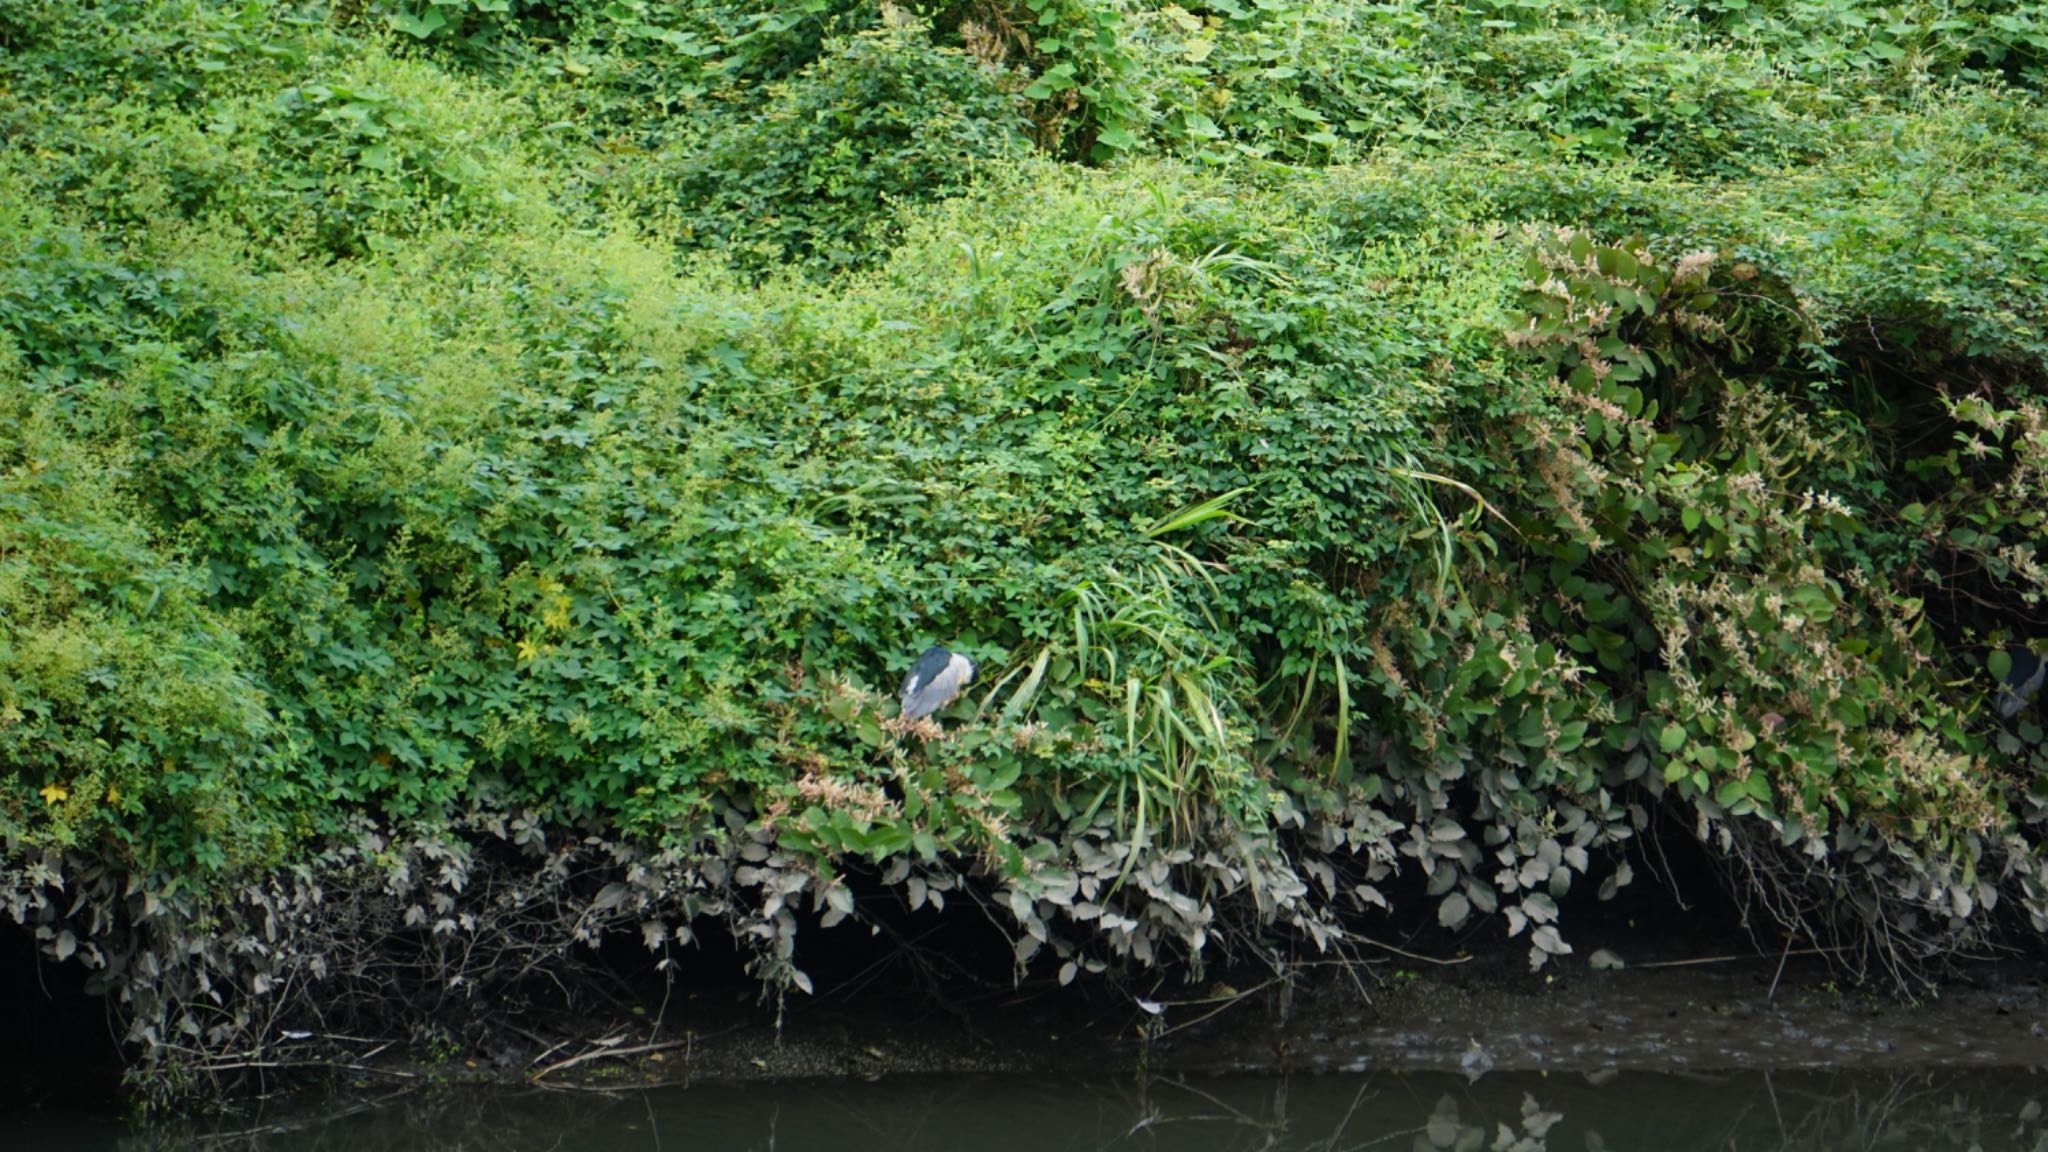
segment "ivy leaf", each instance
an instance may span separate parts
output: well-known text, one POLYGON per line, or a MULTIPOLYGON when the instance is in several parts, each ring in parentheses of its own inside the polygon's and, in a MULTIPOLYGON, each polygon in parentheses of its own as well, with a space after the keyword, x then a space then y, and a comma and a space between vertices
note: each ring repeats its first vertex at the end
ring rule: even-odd
POLYGON ((438 7, 430 6, 418 13, 396 12, 388 18, 390 26, 395 30, 420 39, 427 39, 449 23, 444 13, 438 7))
POLYGON ((1098 135, 1098 143, 1119 150, 1128 150, 1136 146, 1136 138, 1122 125, 1111 124, 1104 127, 1098 135))
POLYGON ((1660 731, 1658 739, 1660 749, 1667 755, 1674 754, 1682 748, 1686 741, 1686 731, 1681 725, 1674 723, 1667 723, 1660 731))

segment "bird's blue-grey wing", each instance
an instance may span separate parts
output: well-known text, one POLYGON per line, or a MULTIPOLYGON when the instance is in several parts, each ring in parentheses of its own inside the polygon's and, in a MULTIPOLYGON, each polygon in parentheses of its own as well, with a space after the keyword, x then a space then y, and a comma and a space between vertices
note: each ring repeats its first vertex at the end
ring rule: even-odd
POLYGON ((899 698, 907 699, 925 687, 948 666, 953 655, 942 647, 933 646, 921 654, 904 680, 899 690, 899 698))
POLYGON ((2044 679, 2048 679, 2048 662, 2028 648, 2008 649, 2012 661, 2011 668, 2001 682, 1994 706, 2000 718, 2010 718, 2022 711, 2043 686, 2044 679))

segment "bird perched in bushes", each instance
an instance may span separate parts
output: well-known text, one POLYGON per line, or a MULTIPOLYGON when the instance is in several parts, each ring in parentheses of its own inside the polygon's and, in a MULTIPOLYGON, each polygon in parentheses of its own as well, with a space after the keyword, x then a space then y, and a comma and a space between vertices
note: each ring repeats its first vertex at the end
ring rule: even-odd
POLYGON ((920 720, 945 707, 974 679, 974 666, 966 657, 935 644, 926 650, 915 663, 899 689, 902 718, 912 721, 920 720))
POLYGON ((2029 648, 2014 646, 2004 650, 2010 659, 2010 668, 2000 682, 1994 706, 1999 718, 2010 718, 2022 711, 2040 691, 2048 674, 2048 665, 2039 654, 2029 648))

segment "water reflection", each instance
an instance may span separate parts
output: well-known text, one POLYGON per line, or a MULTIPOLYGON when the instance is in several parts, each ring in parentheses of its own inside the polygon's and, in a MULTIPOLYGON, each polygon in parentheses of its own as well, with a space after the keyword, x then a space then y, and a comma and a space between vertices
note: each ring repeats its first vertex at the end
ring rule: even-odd
POLYGON ((701 1152, 905 1152, 964 1149, 980 1152, 1169 1149, 1196 1152, 1345 1152, 1386 1149, 1426 1152, 1540 1152, 1906 1149, 2048 1152, 2041 1099, 2048 1099, 2048 1077, 2022 1068, 1883 1075, 1815 1072, 1711 1075, 1496 1075, 1471 1083, 1450 1075, 1389 1073, 1295 1077, 1170 1078, 1136 1082, 945 1078, 666 1089, 616 1094, 530 1090, 448 1090, 294 1105, 292 1111, 223 1122, 198 1130, 140 1132, 57 1124, 26 1128, 0 1119, 0 1146, 61 1152, 317 1152, 373 1149, 394 1152, 701 1152))

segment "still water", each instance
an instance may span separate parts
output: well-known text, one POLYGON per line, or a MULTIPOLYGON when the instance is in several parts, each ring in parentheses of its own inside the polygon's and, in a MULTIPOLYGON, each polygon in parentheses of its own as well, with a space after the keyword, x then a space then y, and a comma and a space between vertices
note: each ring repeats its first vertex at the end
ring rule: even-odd
POLYGON ((1310 1152, 1380 1149, 1474 1152, 1887 1149, 2048 1151, 2048 1074, 2025 1069, 1945 1070, 1916 1073, 1489 1075, 1476 1082, 1436 1073, 1051 1081, 1010 1078, 913 1078, 656 1089, 615 1094, 549 1090, 461 1089, 313 1101, 175 1131, 126 1129, 112 1122, 0 1116, 0 1148, 12 1152, 169 1152, 174 1149, 288 1152, 841 1152, 1143 1150, 1310 1152))

